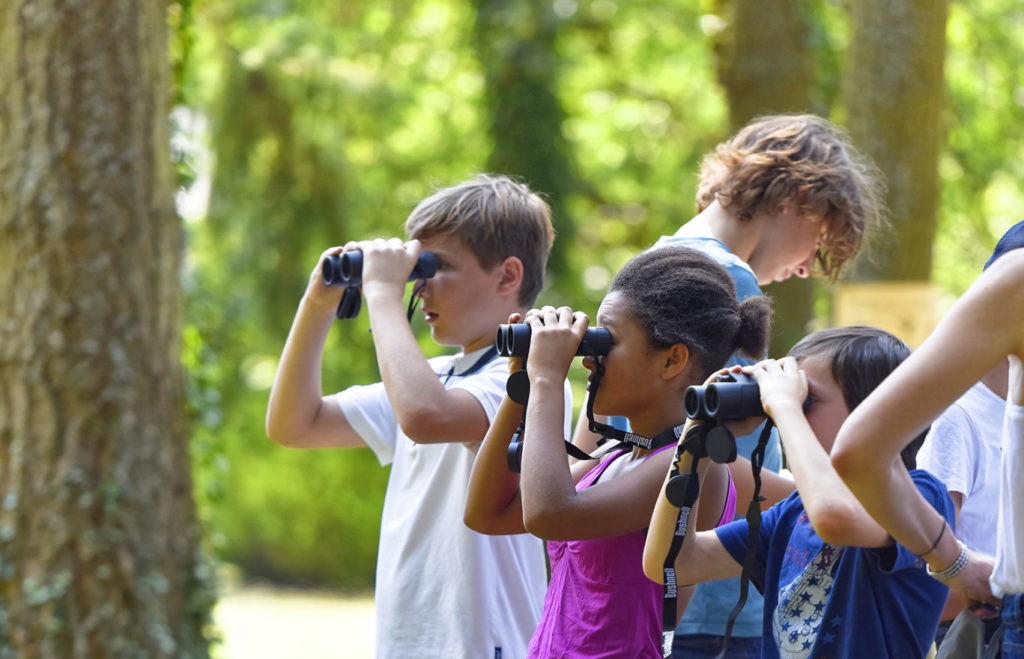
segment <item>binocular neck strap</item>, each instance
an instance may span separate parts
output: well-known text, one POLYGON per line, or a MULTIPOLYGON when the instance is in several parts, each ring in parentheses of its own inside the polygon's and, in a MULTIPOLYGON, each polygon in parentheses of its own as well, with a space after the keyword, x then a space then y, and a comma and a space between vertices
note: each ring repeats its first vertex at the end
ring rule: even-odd
POLYGON ((422 292, 426 285, 426 279, 422 279, 420 280, 416 280, 410 298, 407 309, 407 319, 411 324, 413 314, 414 314, 419 301, 420 301, 422 292))
POLYGON ((705 442, 712 425, 707 422, 691 426, 683 441, 678 443, 675 456, 671 466, 665 490, 665 495, 669 502, 680 509, 671 543, 663 564, 663 607, 662 646, 663 658, 668 659, 672 656, 677 614, 678 587, 675 571, 675 560, 681 548, 689 526, 690 512, 699 495, 699 478, 697 474, 699 459, 706 456, 705 442), (679 461, 685 451, 690 453, 694 456, 689 474, 680 474, 679 461))
MULTIPOLYGON (((699 479, 697 475, 697 466, 700 459, 708 456, 707 447, 708 435, 716 426, 710 423, 702 423, 692 427, 683 441, 678 444, 664 493, 671 504, 680 508, 675 531, 663 565, 664 589, 662 643, 663 656, 667 659, 672 656, 673 643, 676 623, 678 588, 675 572, 675 562, 689 526, 691 510, 699 495, 699 479), (692 454, 691 471, 687 474, 679 474, 679 461, 684 451, 692 454)), ((751 575, 758 552, 759 534, 761 514, 760 506, 761 470, 767 445, 774 424, 769 416, 760 434, 757 445, 751 455, 751 464, 754 482, 753 495, 745 516, 748 526, 747 546, 742 567, 740 595, 737 603, 729 614, 719 659, 725 656, 735 620, 746 603, 751 575)))
POLYGON ((758 552, 761 515, 760 502, 764 499, 760 495, 761 481, 760 474, 763 464, 766 448, 774 425, 770 416, 766 421, 759 436, 757 445, 751 455, 751 465, 754 482, 753 494, 745 516, 748 526, 747 546, 742 567, 739 599, 729 615, 724 635, 722 650, 716 659, 721 659, 725 657, 733 626, 736 619, 746 602, 749 588, 750 578, 758 552))
MULTIPOLYGON (((602 436, 602 440, 598 442, 599 446, 610 439, 634 446, 650 450, 656 449, 677 442, 682 432, 683 424, 666 430, 653 437, 649 437, 614 427, 610 425, 597 422, 594 418, 593 407, 597 392, 604 374, 604 368, 599 357, 594 357, 595 371, 591 378, 586 410, 589 430, 602 436)), ((583 458, 570 451, 570 455, 579 459, 591 459, 598 456, 588 456, 580 450, 575 449, 587 457, 583 458)))

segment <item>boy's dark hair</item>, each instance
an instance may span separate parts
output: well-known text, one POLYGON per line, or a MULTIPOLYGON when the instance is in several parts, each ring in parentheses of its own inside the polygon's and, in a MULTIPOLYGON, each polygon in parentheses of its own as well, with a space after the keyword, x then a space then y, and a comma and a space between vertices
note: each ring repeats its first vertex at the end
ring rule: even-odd
MULTIPOLYGON (((845 403, 851 412, 901 363, 910 355, 911 351, 907 344, 890 333, 876 327, 855 325, 831 328, 812 333, 801 340, 787 353, 798 360, 813 356, 825 357, 829 360, 833 377, 843 393, 845 403)), ((926 435, 927 428, 905 446, 901 453, 901 459, 908 470, 916 468, 916 456, 926 435)))
POLYGON ((774 115, 756 118, 705 158, 702 163, 697 198, 698 213, 716 200, 741 220, 749 220, 756 212, 776 213, 787 203, 795 203, 800 217, 822 219, 825 232, 816 260, 821 273, 834 280, 845 263, 857 254, 868 226, 884 224, 883 198, 884 188, 881 175, 868 159, 856 150, 844 132, 828 121, 815 115, 774 115))
POLYGON ((754 358, 761 358, 766 348, 772 312, 770 300, 763 296, 748 297, 741 302, 737 301, 733 280, 724 268, 700 252, 680 246, 667 246, 649 249, 632 259, 615 275, 608 292, 618 291, 628 300, 631 316, 646 332, 649 343, 654 349, 663 349, 679 343, 684 344, 697 359, 703 368, 702 380, 723 366, 731 354, 738 349, 754 358))
POLYGON ((554 238, 550 209, 547 203, 526 185, 503 175, 481 174, 459 184, 438 190, 418 204, 405 222, 405 231, 409 238, 421 240, 441 235, 457 237, 473 252, 482 268, 490 270, 510 256, 516 256, 523 263, 523 277, 517 301, 524 307, 532 305, 543 287, 545 266, 554 238))

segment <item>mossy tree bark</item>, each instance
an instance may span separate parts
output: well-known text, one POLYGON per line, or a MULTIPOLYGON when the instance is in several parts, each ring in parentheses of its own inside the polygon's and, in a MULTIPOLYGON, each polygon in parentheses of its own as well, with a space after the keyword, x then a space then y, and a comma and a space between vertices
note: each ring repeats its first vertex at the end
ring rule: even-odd
POLYGON ((887 201, 894 230, 874 242, 871 259, 859 258, 855 275, 862 280, 928 280, 931 274, 932 250, 940 198, 938 163, 943 140, 942 114, 944 105, 943 65, 945 54, 945 34, 948 6, 944 0, 863 0, 849 4, 852 29, 844 87, 847 124, 854 142, 875 161, 888 179, 887 201))
POLYGON ((174 657, 207 655, 202 631, 210 608, 197 585, 199 536, 192 495, 180 351, 182 231, 173 211, 168 135, 169 66, 167 52, 167 2, 125 0, 85 3, 62 0, 5 0, 0 11, 0 289, 0 657, 174 657))
POLYGON ((548 264, 549 272, 555 276, 567 274, 566 253, 575 233, 575 226, 569 214, 568 198, 578 187, 571 162, 570 149, 562 132, 565 113, 558 98, 559 60, 556 43, 562 21, 552 7, 552 3, 539 0, 511 3, 500 0, 473 0, 477 13, 475 24, 475 49, 485 75, 485 105, 490 118, 489 130, 494 146, 487 163, 492 171, 520 177, 534 189, 545 194, 552 210, 552 219, 557 235, 548 264))
MULTIPOLYGON (((737 131, 757 115, 773 113, 820 112, 813 106, 814 66, 810 40, 809 3, 805 0, 734 0, 727 5, 731 13, 729 29, 723 32, 716 46, 720 78, 727 94, 732 132, 737 131)), ((815 285, 812 280, 791 279, 787 282, 772 284, 765 292, 774 298, 775 317, 772 339, 769 351, 771 356, 781 356, 808 332, 808 326, 814 315, 813 305, 815 285)))

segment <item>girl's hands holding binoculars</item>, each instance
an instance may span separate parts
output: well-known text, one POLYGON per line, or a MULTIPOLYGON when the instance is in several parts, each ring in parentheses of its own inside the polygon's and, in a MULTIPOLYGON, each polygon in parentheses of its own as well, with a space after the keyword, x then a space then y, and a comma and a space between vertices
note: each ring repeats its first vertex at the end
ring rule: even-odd
POLYGON ((585 313, 573 310, 566 306, 557 308, 546 306, 539 309, 532 309, 526 313, 525 322, 531 326, 532 335, 528 357, 531 382, 545 378, 557 379, 559 383, 564 379, 589 324, 589 318, 585 313))

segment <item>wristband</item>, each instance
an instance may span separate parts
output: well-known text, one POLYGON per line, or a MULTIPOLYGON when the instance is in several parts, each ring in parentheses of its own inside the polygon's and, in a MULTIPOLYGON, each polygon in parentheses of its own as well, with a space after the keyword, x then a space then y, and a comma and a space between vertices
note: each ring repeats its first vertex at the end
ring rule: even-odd
POLYGON ((968 561, 968 548, 965 543, 958 539, 957 542, 960 548, 960 552, 952 564, 940 571, 933 571, 930 566, 926 566, 928 575, 940 581, 945 581, 953 578, 960 574, 966 566, 968 561))

